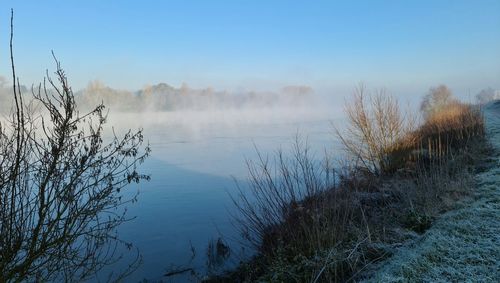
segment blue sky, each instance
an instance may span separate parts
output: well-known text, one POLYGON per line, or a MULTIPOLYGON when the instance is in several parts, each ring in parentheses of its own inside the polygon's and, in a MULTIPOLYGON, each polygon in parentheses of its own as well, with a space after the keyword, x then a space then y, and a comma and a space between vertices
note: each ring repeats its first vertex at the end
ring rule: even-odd
POLYGON ((275 89, 292 84, 310 85, 316 89, 333 91, 350 89, 361 81, 372 87, 386 87, 401 93, 418 94, 436 84, 445 83, 458 92, 475 91, 488 86, 500 89, 500 1, 446 1, 442 0, 416 1, 201 1, 18 1, 2 0, 0 6, 0 73, 9 76, 8 47, 10 7, 15 9, 15 53, 18 72, 23 83, 27 85, 42 80, 45 69, 53 69, 50 52, 54 50, 76 89, 83 87, 91 80, 98 79, 115 88, 137 89, 147 84, 165 82, 177 86, 184 82, 196 87, 212 86, 218 89, 275 89))

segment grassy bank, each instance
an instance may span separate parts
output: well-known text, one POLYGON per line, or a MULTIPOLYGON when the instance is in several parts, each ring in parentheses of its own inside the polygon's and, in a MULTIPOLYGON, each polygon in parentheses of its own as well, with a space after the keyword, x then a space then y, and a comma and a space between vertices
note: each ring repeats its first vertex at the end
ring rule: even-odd
POLYGON ((497 183, 497 177, 500 172, 496 169, 492 172, 483 172, 478 175, 477 188, 471 197, 458 204, 458 208, 450 211, 441 216, 423 236, 398 249, 392 257, 373 267, 370 273, 363 278, 368 282, 465 282, 469 281, 480 282, 500 282, 499 264, 500 246, 498 245, 500 232, 500 220, 498 216, 500 212, 500 196, 497 183))
POLYGON ((320 162, 307 150, 307 146, 298 141, 291 153, 278 152, 274 158, 262 157, 255 162, 249 162, 250 188, 234 200, 240 211, 238 220, 244 236, 258 252, 253 259, 240 265, 237 270, 206 281, 211 282, 342 282, 367 278, 375 274, 373 269, 396 253, 399 248, 419 237, 431 227, 441 214, 454 208, 457 201, 469 197, 475 184, 474 174, 484 163, 491 150, 485 139, 484 119, 479 107, 448 99, 426 106, 425 119, 417 126, 414 118, 401 110, 397 101, 383 91, 370 95, 362 87, 356 91, 352 101, 346 108, 348 123, 344 131, 337 132, 347 154, 343 161, 333 166, 329 157, 320 162))
MULTIPOLYGON (((468 281, 483 282, 500 282, 500 247, 498 243, 500 239, 500 192, 498 188, 498 176, 500 172, 498 165, 499 157, 498 151, 488 155, 489 168, 481 167, 476 167, 476 185, 471 195, 463 201, 457 204, 457 208, 442 215, 430 229, 420 239, 401 248, 388 260, 380 263, 366 280, 368 282, 464 282, 468 281)), ((498 112, 498 102, 489 105, 485 111, 489 136, 492 146, 496 149, 500 148, 500 122, 496 116, 498 112)))

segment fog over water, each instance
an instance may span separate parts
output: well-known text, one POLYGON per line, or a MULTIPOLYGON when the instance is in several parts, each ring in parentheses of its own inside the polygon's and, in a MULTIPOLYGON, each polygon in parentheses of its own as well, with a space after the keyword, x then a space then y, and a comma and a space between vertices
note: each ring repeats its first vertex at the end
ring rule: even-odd
POLYGON ((234 178, 243 184, 247 174, 245 160, 256 158, 256 147, 264 154, 271 154, 281 147, 285 150, 290 147, 297 133, 305 138, 312 149, 317 152, 318 159, 325 150, 330 151, 333 147, 333 131, 331 123, 334 119, 341 116, 341 107, 327 103, 318 97, 312 97, 309 101, 303 100, 301 104, 294 104, 289 101, 276 101, 270 105, 254 106, 262 102, 249 101, 248 105, 233 107, 212 107, 166 111, 117 112, 112 110, 109 114, 108 125, 113 127, 118 134, 127 129, 143 128, 145 137, 151 145, 152 153, 142 168, 151 175, 151 181, 138 186, 140 191, 139 200, 129 208, 129 215, 134 215, 138 218, 122 226, 120 236, 137 245, 144 257, 144 263, 139 270, 132 275, 131 279, 161 279, 161 274, 171 263, 182 264, 189 262, 190 255, 190 242, 197 251, 197 257, 192 264, 196 267, 203 268, 207 243, 211 239, 217 239, 221 234, 226 237, 234 250, 230 262, 236 263, 239 259, 241 245, 233 240, 239 238, 235 228, 230 222, 228 211, 234 210, 229 195, 237 192, 234 178))
MULTIPOLYGON (((204 267, 206 246, 210 239, 216 239, 221 233, 230 239, 239 237, 232 225, 227 211, 233 211, 233 206, 228 194, 236 194, 236 186, 233 177, 244 183, 246 175, 245 158, 255 158, 255 146, 265 154, 271 153, 280 147, 287 148, 292 142, 296 133, 309 137, 309 145, 321 154, 326 146, 332 145, 333 137, 328 113, 302 109, 269 109, 264 110, 214 111, 209 112, 181 111, 173 113, 152 113, 147 115, 132 113, 111 113, 110 124, 120 127, 120 122, 115 123, 114 118, 118 119, 133 127, 138 124, 144 128, 144 133, 152 148, 152 155, 143 167, 144 171, 151 174, 151 182, 139 184, 140 193, 138 202, 129 207, 129 215, 137 215, 136 219, 122 226, 121 235, 125 240, 131 241, 137 245, 144 257, 144 265, 131 277, 136 280, 145 277, 151 279, 159 279, 162 271, 171 263, 183 264, 189 261, 190 253, 190 241, 196 249, 198 256, 193 263, 197 267, 204 267)), ((239 253, 239 244, 230 240, 235 256, 239 253)), ((239 257, 233 257, 232 262, 237 261, 239 257)))
MULTIPOLYGON (((165 84, 159 84, 136 91, 115 90, 95 81, 83 90, 75 90, 75 98, 81 115, 102 101, 109 112, 105 126, 105 139, 110 138, 114 132, 119 137, 129 129, 143 129, 145 141, 149 143, 153 152, 139 170, 151 176, 151 181, 132 185, 125 190, 125 196, 131 196, 138 190, 138 201, 127 205, 128 216, 135 218, 119 227, 119 237, 138 248, 143 258, 143 264, 126 280, 134 282, 144 279, 153 280, 166 279, 162 276, 172 264, 180 265, 187 264, 202 271, 206 261, 206 249, 209 241, 223 236, 233 250, 229 265, 238 263, 241 255, 248 255, 252 253, 247 247, 243 253, 238 232, 231 222, 229 212, 235 211, 229 194, 236 194, 236 179, 244 188, 247 172, 245 160, 256 158, 256 147, 265 155, 271 154, 280 148, 287 150, 292 144, 297 134, 303 137, 319 159, 325 151, 331 152, 334 147, 332 121, 342 116, 342 106, 327 99, 307 86, 288 86, 275 91, 249 91, 231 92, 208 89, 192 89, 185 85, 176 88, 165 84), (196 249, 197 257, 190 263, 191 245, 196 249)), ((4 120, 10 111, 13 102, 10 84, 5 79, 0 87, 0 111, 4 120)), ((102 279, 110 272, 122 269, 135 254, 126 250, 124 260, 100 272, 98 276, 102 279)), ((26 102, 32 97, 29 88, 22 86, 22 92, 26 102)), ((187 278, 179 277, 178 282, 187 278)))
MULTIPOLYGON (((129 200, 123 208, 130 220, 117 228, 120 240, 133 245, 133 249, 120 248, 124 255, 120 261, 99 271, 89 282, 109 281, 108 276, 126 269, 138 250, 142 256, 142 264, 123 282, 188 282, 186 274, 171 279, 164 276, 172 267, 191 268, 203 273, 206 269, 208 243, 222 237, 232 250, 226 266, 230 268, 254 253, 245 243, 230 217, 237 212, 232 197, 248 188, 248 161, 268 156, 271 164, 279 149, 289 157, 297 139, 307 145, 312 159, 321 165, 325 156, 335 159, 345 153, 335 135, 335 128, 342 131, 346 125, 344 106, 358 87, 365 86, 367 97, 381 91, 397 99, 403 116, 423 122, 420 111, 422 99, 432 87, 446 85, 456 98, 464 102, 487 101, 500 98, 500 1, 379 1, 141 1, 70 1, 28 1, 0 1, 2 43, 0 49, 0 127, 8 133, 15 124, 13 85, 19 84, 19 91, 37 128, 31 130, 30 142, 43 144, 46 132, 51 132, 50 113, 33 99, 32 89, 52 98, 50 77, 59 85, 57 70, 61 67, 71 87, 80 117, 104 104, 107 115, 102 136, 104 145, 116 138, 120 139, 129 131, 141 131, 151 153, 137 169, 138 173, 151 176, 150 180, 130 184, 113 196, 129 200), (49 93, 43 93, 45 81, 49 93)), ((95 164, 88 156, 69 155, 60 166, 95 164)), ((57 151, 48 142, 43 155, 34 151, 33 158, 43 165, 57 151)), ((76 199, 71 190, 63 190, 53 184, 55 195, 69 201, 76 199)), ((95 130, 86 124, 90 119, 81 124, 85 136, 95 130)), ((25 215, 41 218, 32 210, 25 215)), ((64 179, 56 185, 71 186, 64 179)), ((14 165, 9 172, 22 172, 14 165)), ((103 217, 116 211, 101 211, 103 217)), ((329 273, 324 268, 318 275, 329 273)), ((16 256, 24 256, 22 249, 16 256)))
MULTIPOLYGON (((82 90, 74 91, 81 115, 102 101, 109 112, 105 129, 105 138, 110 138, 114 131, 119 137, 129 130, 143 129, 144 136, 152 151, 150 156, 140 168, 141 172, 151 175, 151 181, 132 185, 124 192, 128 196, 139 190, 138 202, 127 205, 128 216, 136 217, 119 228, 119 237, 138 248, 143 258, 143 264, 127 279, 133 282, 145 279, 158 281, 164 279, 163 275, 171 265, 188 265, 202 271, 206 261, 205 255, 208 242, 222 236, 233 250, 228 265, 235 264, 240 260, 240 255, 249 255, 253 253, 238 242, 239 236, 230 219, 230 214, 234 209, 230 196, 236 194, 236 180, 244 189, 247 170, 245 163, 246 159, 257 159, 256 148, 266 157, 282 147, 285 151, 291 147, 297 135, 306 140, 313 153, 320 160, 325 153, 334 156, 339 152, 332 124, 342 127, 344 94, 318 93, 311 87, 301 85, 284 87, 275 91, 245 91, 233 92, 210 89, 194 89, 184 84, 179 87, 174 87, 164 83, 149 86, 137 91, 117 90, 95 80, 82 90), (191 262, 191 244, 197 255, 191 262)), ((0 81, 0 111, 5 115, 11 107, 12 95, 4 79, 0 81)), ((102 271, 98 276, 104 278, 108 272, 123 268, 134 254, 126 251, 125 260, 102 271)), ((30 96, 29 89, 22 87, 26 98, 30 96)), ((179 277, 176 281, 184 281, 186 277, 179 277)), ((403 107, 406 101, 401 99, 403 107)))

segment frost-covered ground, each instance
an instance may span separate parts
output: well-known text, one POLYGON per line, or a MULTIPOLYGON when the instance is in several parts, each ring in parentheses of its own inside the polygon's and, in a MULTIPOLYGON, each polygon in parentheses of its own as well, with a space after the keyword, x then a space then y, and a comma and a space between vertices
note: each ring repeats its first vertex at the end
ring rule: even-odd
MULTIPOLYGON (((444 214, 435 223, 422 237, 405 247, 400 249, 393 257, 383 264, 375 276, 365 282, 500 282, 500 156, 493 156, 496 165, 477 175, 478 187, 474 191, 474 197, 461 203, 457 209, 444 214)), ((496 149, 500 151, 500 102, 489 104, 485 109, 486 125, 490 141, 496 149)))

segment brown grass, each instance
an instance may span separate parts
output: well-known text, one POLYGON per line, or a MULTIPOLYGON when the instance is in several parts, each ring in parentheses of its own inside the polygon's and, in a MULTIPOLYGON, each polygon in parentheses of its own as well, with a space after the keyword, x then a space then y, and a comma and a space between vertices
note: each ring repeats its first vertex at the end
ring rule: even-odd
POLYGON ((241 195, 234 200, 240 212, 238 220, 245 238, 253 244, 258 253, 252 261, 242 264, 236 272, 211 280, 218 282, 251 282, 256 280, 274 282, 343 282, 359 278, 368 265, 390 256, 392 247, 405 241, 412 232, 422 233, 431 225, 435 217, 445 210, 452 208, 455 201, 468 194, 473 183, 472 169, 484 155, 473 151, 485 147, 484 134, 484 121, 479 109, 474 106, 455 102, 428 117, 419 128, 414 129, 411 118, 402 114, 397 101, 382 91, 370 98, 361 87, 355 94, 353 102, 346 107, 349 123, 346 134, 338 133, 351 159, 334 170, 327 157, 320 163, 310 153, 306 144, 297 141, 290 155, 280 151, 272 158, 260 156, 258 162, 249 162, 250 186, 248 191, 241 190, 241 195))
POLYGON ((432 153, 442 155, 449 151, 466 145, 470 140, 476 137, 484 135, 484 120, 480 108, 472 105, 455 102, 444 109, 430 116, 420 128, 417 134, 419 142, 424 145, 426 141, 428 148, 430 145, 432 153), (430 142, 434 143, 433 147, 430 142))
POLYGON ((453 157, 452 155, 468 147, 469 144, 479 138, 484 137, 484 121, 481 110, 478 106, 466 104, 454 101, 440 111, 430 115, 418 129, 407 134, 401 141, 396 143, 396 146, 389 147, 387 150, 389 169, 386 173, 393 173, 397 170, 407 169, 416 170, 424 163, 453 157))

